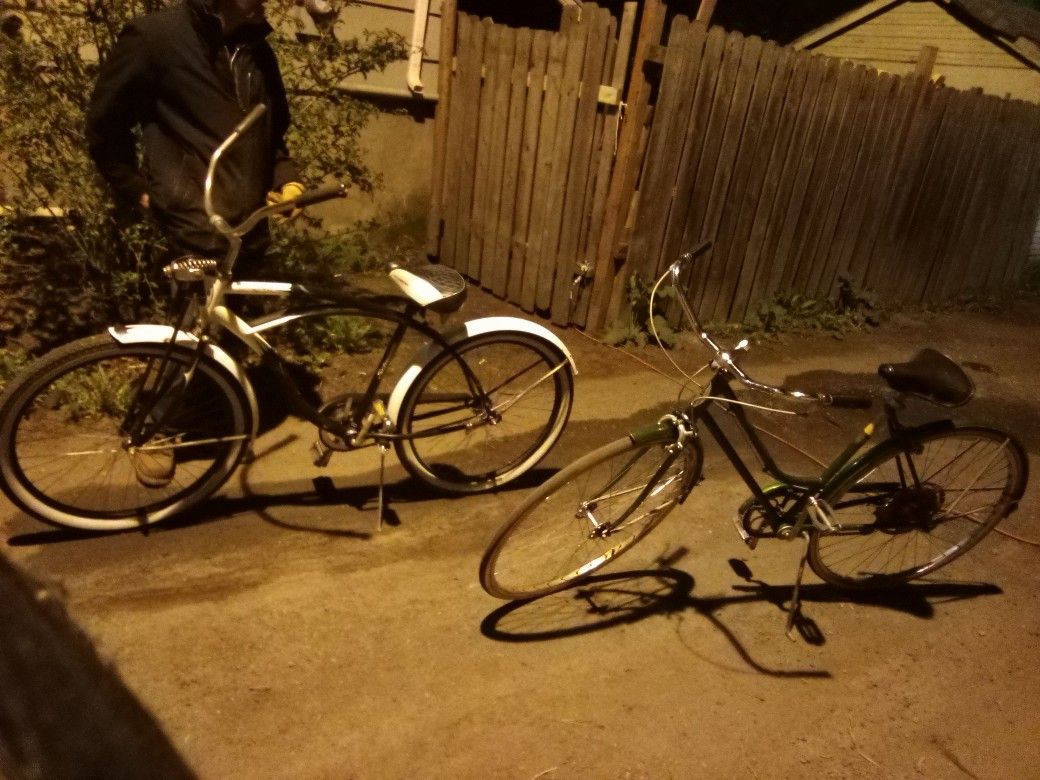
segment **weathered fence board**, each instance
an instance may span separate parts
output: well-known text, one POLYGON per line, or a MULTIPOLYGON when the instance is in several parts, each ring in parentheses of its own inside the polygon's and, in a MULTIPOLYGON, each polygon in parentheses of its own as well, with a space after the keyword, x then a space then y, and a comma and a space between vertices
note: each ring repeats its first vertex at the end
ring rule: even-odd
MULTIPOLYGON (((652 118, 624 125, 620 110, 637 7, 627 2, 621 23, 592 3, 564 8, 560 33, 514 29, 459 14, 449 105, 437 115, 445 145, 432 231, 440 258, 495 293, 561 324, 598 327, 625 302, 631 273, 650 281, 684 250, 705 237, 716 245, 682 283, 704 320, 742 320, 781 294, 834 297, 840 277, 877 292, 882 301, 941 301, 951 296, 998 291, 1016 283, 1023 271, 1040 202, 1040 106, 945 88, 922 75, 898 77, 846 62, 789 49, 675 17, 657 74, 652 67, 638 75, 637 109, 653 96, 652 118), (645 74, 658 88, 642 86, 645 74)), ((643 53, 662 29, 657 15, 638 34, 643 53)))
POLYGON ((684 248, 703 238, 715 239, 714 249, 693 271, 686 291, 704 319, 742 319, 780 293, 826 298, 836 294, 840 276, 877 291, 883 301, 937 301, 952 294, 995 292, 1017 280, 1026 257, 1040 197, 1040 106, 952 90, 921 75, 896 77, 847 62, 801 53, 780 53, 756 39, 710 30, 700 58, 689 44, 702 26, 679 17, 673 21, 640 189, 639 207, 628 263, 649 279, 684 248))

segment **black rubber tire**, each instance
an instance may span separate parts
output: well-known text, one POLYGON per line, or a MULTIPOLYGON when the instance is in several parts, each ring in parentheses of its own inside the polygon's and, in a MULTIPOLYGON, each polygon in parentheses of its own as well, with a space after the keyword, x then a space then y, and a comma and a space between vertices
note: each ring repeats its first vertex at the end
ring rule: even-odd
POLYGON ((691 438, 681 450, 674 449, 674 439, 638 444, 626 436, 575 461, 534 491, 509 517, 494 537, 483 556, 480 567, 480 583, 489 594, 504 599, 533 598, 558 591, 589 576, 644 538, 676 505, 684 500, 700 475, 703 458, 699 443, 691 438), (594 534, 589 510, 594 511, 595 524, 621 523, 609 535, 594 534), (649 499, 652 503, 645 511, 637 512, 649 499), (656 475, 655 488, 645 490, 656 475), (603 491, 621 492, 611 497, 603 491))
POLYGON ((469 338, 454 345, 496 408, 507 403, 498 421, 486 422, 480 399, 474 395, 458 362, 449 351, 436 356, 422 369, 403 399, 397 418, 397 432, 412 437, 394 442, 400 462, 415 478, 447 492, 474 493, 490 490, 519 477, 537 464, 560 438, 569 417, 573 394, 573 375, 570 362, 555 345, 542 338, 519 332, 494 332, 469 338), (473 422, 473 428, 430 436, 417 435, 432 427, 473 422))
MULTIPOLYGON (((120 429, 146 362, 157 365, 168 345, 147 343, 121 344, 105 334, 70 343, 46 355, 8 385, 0 401, 0 488, 22 510, 48 523, 80 529, 110 531, 139 527, 164 520, 205 499, 220 487, 236 467, 248 445, 254 421, 242 387, 218 362, 204 356, 172 417, 144 448, 132 451, 125 446, 126 436, 120 429), (163 484, 145 485, 139 476, 142 458, 168 458, 173 456, 172 476, 163 484), (208 442, 192 445, 193 439, 208 442)), ((188 366, 195 353, 178 346, 170 354, 174 366, 188 366)))
POLYGON ((813 530, 809 546, 809 563, 814 572, 827 583, 849 588, 877 588, 895 585, 932 573, 972 548, 1001 520, 1014 510, 1025 489, 1028 464, 1021 446, 1004 432, 980 427, 965 427, 917 435, 908 453, 894 444, 882 445, 827 498, 837 524, 844 529, 835 533, 813 530))

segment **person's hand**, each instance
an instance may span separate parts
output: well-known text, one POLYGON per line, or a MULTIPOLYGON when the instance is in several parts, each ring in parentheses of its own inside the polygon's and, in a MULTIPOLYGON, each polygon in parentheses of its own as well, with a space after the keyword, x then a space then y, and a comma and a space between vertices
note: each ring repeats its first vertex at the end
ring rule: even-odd
MULTIPOLYGON (((272 205, 296 198, 304 192, 304 186, 298 182, 288 182, 282 186, 279 190, 268 192, 266 199, 267 205, 272 205)), ((290 220, 296 217, 300 213, 300 209, 293 209, 292 212, 274 215, 273 219, 280 221, 290 220)))

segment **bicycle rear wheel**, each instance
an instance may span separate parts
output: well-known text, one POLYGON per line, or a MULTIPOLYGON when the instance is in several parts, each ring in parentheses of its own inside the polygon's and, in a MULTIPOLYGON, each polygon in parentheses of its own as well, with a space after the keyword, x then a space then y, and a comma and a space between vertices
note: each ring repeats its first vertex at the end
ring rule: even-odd
POLYGON ((702 455, 699 443, 691 438, 680 448, 673 437, 651 443, 637 443, 630 437, 622 438, 579 459, 542 485, 515 511, 497 533, 483 556, 480 568, 480 583, 489 594, 504 599, 532 598, 557 591, 588 576, 633 546, 655 527, 687 495, 701 471, 702 455))
POLYGON ((105 335, 75 341, 44 357, 8 386, 0 402, 0 487, 20 508, 46 522, 87 530, 118 530, 146 525, 170 517, 210 495, 228 478, 245 451, 253 422, 241 386, 212 360, 176 346, 164 364, 167 344, 120 344, 105 335), (146 440, 134 441, 141 424, 151 427, 146 440))
POLYGON ((455 345, 456 351, 480 384, 475 388, 455 355, 447 351, 434 358, 418 376, 402 402, 398 418, 398 431, 408 438, 394 442, 400 460, 414 477, 449 492, 471 493, 492 489, 520 476, 538 463, 558 440, 570 414, 573 391, 572 369, 568 359, 550 342, 527 334, 496 332, 474 337, 455 345))
POLYGON ((919 435, 905 447, 883 447, 846 478, 830 500, 838 531, 813 531, 809 547, 809 563, 818 576, 827 582, 844 587, 863 588, 882 587, 902 583, 932 572, 966 552, 1014 509, 1025 488, 1028 464, 1020 445, 1005 433, 987 428, 967 427, 919 435))

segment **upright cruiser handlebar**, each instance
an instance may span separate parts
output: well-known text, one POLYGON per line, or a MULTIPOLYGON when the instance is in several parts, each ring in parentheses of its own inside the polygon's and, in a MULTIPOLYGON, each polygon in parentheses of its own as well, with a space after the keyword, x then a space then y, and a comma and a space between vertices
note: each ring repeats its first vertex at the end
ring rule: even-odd
POLYGON ((232 226, 227 219, 216 212, 212 199, 215 177, 219 162, 224 153, 266 112, 266 106, 259 102, 238 124, 212 154, 205 179, 203 205, 210 223, 220 232, 230 238, 239 238, 245 235, 262 220, 276 214, 284 213, 316 203, 340 197, 346 197, 347 189, 345 184, 337 182, 309 190, 292 199, 261 207, 248 216, 236 226, 232 226))
MULTIPOLYGON (((682 309, 693 325, 701 341, 709 350, 713 356, 713 362, 717 368, 731 376, 750 389, 778 398, 806 402, 815 402, 838 407, 864 409, 873 405, 870 396, 857 395, 820 394, 797 390, 790 390, 756 381, 747 374, 735 361, 730 351, 724 349, 715 342, 704 329, 684 294, 680 293, 676 296, 682 309)), ((664 276, 670 276, 673 286, 679 291, 680 276, 684 267, 693 263, 696 258, 709 250, 713 244, 712 240, 706 239, 691 250, 685 253, 669 267, 664 276)), ((749 343, 743 339, 732 351, 739 351, 746 348, 749 343)))

